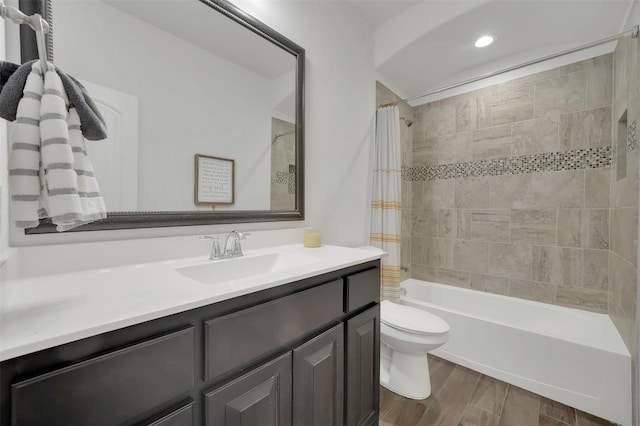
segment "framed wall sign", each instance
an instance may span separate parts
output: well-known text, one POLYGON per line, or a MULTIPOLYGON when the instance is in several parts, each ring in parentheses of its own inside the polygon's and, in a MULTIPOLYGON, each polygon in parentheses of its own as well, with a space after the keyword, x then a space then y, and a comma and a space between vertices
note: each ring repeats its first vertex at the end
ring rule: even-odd
POLYGON ((234 184, 234 169, 235 163, 233 159, 228 159, 210 156, 195 154, 195 204, 233 204, 235 191, 234 184))

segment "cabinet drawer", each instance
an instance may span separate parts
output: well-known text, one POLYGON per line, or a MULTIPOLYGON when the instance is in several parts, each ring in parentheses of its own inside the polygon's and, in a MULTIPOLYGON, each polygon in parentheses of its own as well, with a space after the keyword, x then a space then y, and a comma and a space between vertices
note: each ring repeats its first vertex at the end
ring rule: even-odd
POLYGON ((373 302, 379 302, 380 298, 380 269, 375 268, 366 271, 348 276, 346 280, 347 284, 346 297, 345 312, 349 312, 373 302))
POLYGON ((205 322, 205 380, 208 381, 245 366, 264 355, 305 335, 342 315, 343 285, 342 280, 337 280, 295 294, 205 322))
POLYGON ((193 402, 188 403, 190 404, 185 405, 180 408, 157 420, 153 422, 148 424, 148 426, 186 426, 193 425, 193 402))
POLYGON ((12 424, 23 425, 89 425, 96 426, 120 424, 191 390, 194 385, 194 328, 189 328, 155 338, 24 381, 12 385, 12 424))

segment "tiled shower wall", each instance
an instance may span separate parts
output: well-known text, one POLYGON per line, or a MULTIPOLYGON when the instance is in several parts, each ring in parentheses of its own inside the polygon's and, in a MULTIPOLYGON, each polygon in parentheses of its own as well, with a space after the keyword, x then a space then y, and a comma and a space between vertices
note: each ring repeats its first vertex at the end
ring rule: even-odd
POLYGON ((446 99, 415 107, 411 166, 404 169, 403 208, 411 209, 403 217, 403 231, 410 229, 410 237, 403 248, 403 264, 414 278, 600 312, 607 312, 609 291, 609 210, 611 159, 613 55, 609 54, 446 99))
MULTIPOLYGON (((623 39, 618 42, 614 55, 613 139, 614 153, 611 178, 610 233, 610 276, 608 313, 616 326, 632 355, 633 378, 637 377, 638 344, 637 285, 638 185, 639 171, 639 159, 636 131, 637 122, 640 118, 640 75, 639 54, 640 44, 637 39, 623 39)), ((637 405, 638 383, 634 383, 633 402, 637 405)), ((638 420, 638 406, 634 407, 635 420, 638 420)))
POLYGON ((272 118, 272 126, 271 135, 272 139, 271 152, 271 175, 270 210, 295 210, 295 124, 282 120, 276 118, 272 118))

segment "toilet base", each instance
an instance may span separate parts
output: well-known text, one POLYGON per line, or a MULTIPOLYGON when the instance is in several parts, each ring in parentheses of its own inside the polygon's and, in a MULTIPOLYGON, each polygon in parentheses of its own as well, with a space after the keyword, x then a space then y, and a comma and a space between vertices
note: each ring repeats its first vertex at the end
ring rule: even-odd
POLYGON ((391 350, 390 359, 381 356, 381 370, 380 377, 381 385, 393 392, 407 398, 418 400, 427 399, 431 394, 431 387, 428 363, 426 354, 419 355, 402 353, 391 350))

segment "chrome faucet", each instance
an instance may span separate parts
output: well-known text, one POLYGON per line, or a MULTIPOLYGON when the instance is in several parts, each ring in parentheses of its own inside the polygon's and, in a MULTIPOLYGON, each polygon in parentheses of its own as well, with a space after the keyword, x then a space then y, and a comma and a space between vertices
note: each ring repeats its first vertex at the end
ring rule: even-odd
POLYGON ((240 240, 241 241, 251 234, 246 232, 232 231, 225 237, 224 250, 222 252, 219 242, 219 237, 206 235, 199 238, 202 240, 212 240, 212 246, 209 258, 209 260, 217 260, 229 258, 239 257, 243 256, 240 240))
POLYGON ((240 241, 244 239, 251 234, 237 231, 231 231, 226 237, 224 247, 224 252, 223 254, 224 258, 237 257, 243 256, 243 254, 240 241))

